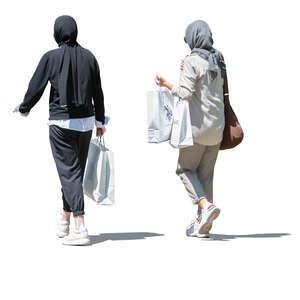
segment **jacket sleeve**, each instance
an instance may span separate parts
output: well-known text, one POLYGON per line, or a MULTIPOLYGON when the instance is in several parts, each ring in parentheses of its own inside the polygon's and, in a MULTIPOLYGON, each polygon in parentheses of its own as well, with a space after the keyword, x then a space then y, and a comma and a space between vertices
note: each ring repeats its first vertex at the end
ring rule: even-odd
POLYGON ((47 56, 47 52, 41 59, 31 79, 26 93, 23 101, 20 105, 19 110, 22 113, 29 113, 31 109, 40 99, 44 91, 49 79, 48 54, 47 56))
POLYGON ((95 67, 94 73, 95 71, 94 78, 94 86, 93 99, 95 110, 96 127, 101 127, 101 125, 104 125, 105 119, 104 94, 103 96, 103 93, 101 83, 100 72, 98 63, 96 59, 94 61, 94 69, 95 67))
POLYGON ((184 100, 189 100, 194 93, 196 84, 199 74, 198 68, 194 65, 194 61, 191 57, 187 57, 184 62, 184 67, 182 71, 181 70, 180 81, 180 85, 178 86, 173 86, 172 91, 171 90, 172 95, 184 100))

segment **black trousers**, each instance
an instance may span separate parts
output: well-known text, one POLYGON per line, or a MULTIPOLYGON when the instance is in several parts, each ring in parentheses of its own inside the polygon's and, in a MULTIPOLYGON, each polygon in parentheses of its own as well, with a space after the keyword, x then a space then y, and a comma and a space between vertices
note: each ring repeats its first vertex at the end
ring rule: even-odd
POLYGON ((84 215, 84 198, 82 185, 84 173, 88 152, 92 131, 82 132, 61 128, 55 125, 51 125, 49 128, 49 133, 50 143, 53 155, 59 176, 62 187, 63 210, 67 212, 73 212, 73 216, 84 215))

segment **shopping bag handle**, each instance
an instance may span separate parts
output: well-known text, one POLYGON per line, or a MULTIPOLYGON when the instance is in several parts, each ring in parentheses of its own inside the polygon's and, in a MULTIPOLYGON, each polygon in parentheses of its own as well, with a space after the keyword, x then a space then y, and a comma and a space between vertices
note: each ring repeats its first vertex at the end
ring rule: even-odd
POLYGON ((98 143, 103 146, 104 146, 105 149, 106 147, 104 137, 105 136, 99 136, 98 139, 98 143))

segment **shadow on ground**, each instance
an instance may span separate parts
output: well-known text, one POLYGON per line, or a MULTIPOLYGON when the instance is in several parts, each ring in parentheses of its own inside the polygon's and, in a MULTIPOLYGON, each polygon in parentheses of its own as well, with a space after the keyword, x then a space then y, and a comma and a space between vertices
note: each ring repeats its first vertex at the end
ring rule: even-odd
POLYGON ((163 234, 148 232, 123 232, 121 233, 105 233, 98 235, 89 235, 91 242, 91 244, 95 244, 104 242, 109 240, 113 241, 128 240, 136 240, 145 239, 151 237, 164 236, 163 234))
POLYGON ((217 234, 210 234, 210 236, 207 240, 223 241, 227 241, 235 239, 246 238, 279 238, 281 237, 291 235, 288 233, 263 233, 259 234, 253 234, 239 235, 235 235, 217 234))

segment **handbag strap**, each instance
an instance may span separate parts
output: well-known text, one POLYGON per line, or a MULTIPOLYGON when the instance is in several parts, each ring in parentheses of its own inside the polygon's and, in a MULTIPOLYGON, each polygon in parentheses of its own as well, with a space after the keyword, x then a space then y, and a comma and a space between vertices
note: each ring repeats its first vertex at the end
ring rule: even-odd
POLYGON ((228 102, 229 104, 229 92, 228 85, 227 72, 225 72, 223 85, 223 92, 224 102, 228 102))
MULTIPOLYGON (((229 105, 229 92, 228 83, 227 72, 225 69, 225 72, 223 80, 223 91, 224 103, 228 103, 229 105)), ((222 53, 221 55, 224 61, 224 57, 222 53)))
POLYGON ((229 96, 228 81, 227 76, 227 72, 225 72, 224 79, 223 87, 223 91, 224 95, 228 96, 227 97, 229 96))

